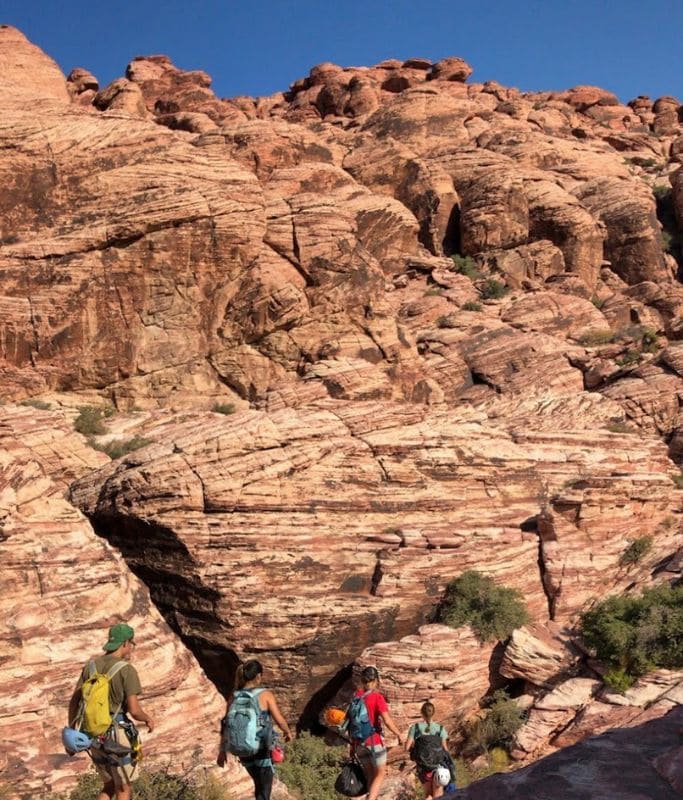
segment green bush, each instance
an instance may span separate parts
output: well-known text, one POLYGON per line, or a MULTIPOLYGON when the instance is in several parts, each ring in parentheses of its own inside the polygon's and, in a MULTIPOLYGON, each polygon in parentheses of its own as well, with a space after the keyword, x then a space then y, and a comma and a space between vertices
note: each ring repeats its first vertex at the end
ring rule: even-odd
POLYGON ((641 343, 641 348, 643 352, 650 353, 656 353, 660 348, 656 331, 651 328, 645 328, 642 330, 641 343))
POLYGON ((671 196, 671 187, 664 185, 657 185, 653 187, 653 193, 655 197, 659 200, 663 200, 671 196))
MULTIPOLYGON (((142 769, 133 782, 133 797, 137 800, 231 800, 231 795, 216 777, 194 765, 181 774, 173 774, 167 769, 142 769)), ((48 800, 96 800, 102 790, 102 780, 91 770, 79 776, 75 787, 69 794, 52 795, 48 800)))
POLYGON ((502 690, 498 690, 484 701, 487 710, 485 718, 476 720, 468 726, 465 732, 465 739, 463 752, 467 754, 475 754, 487 752, 494 748, 508 749, 515 734, 524 723, 526 713, 502 690))
POLYGON ((507 639, 514 629, 524 625, 529 618, 521 593, 511 588, 497 585, 492 578, 473 570, 468 570, 447 585, 443 599, 437 612, 438 620, 452 627, 470 625, 482 642, 496 639, 501 641, 507 639))
POLYGON ((50 410, 52 406, 49 402, 44 401, 37 399, 30 398, 24 400, 19 403, 20 406, 32 407, 36 409, 43 410, 50 410))
POLYGON ((444 292, 444 288, 439 286, 433 286, 424 291, 424 296, 441 296, 444 292))
POLYGON ((101 444, 89 438, 89 442, 93 448, 99 451, 104 452, 112 459, 116 459, 150 444, 153 441, 136 434, 134 437, 128 440, 115 440, 101 444))
POLYGON ((644 556, 651 550, 653 542, 652 536, 646 535, 631 541, 621 556, 619 563, 624 566, 636 564, 641 561, 644 556))
POLYGON ((636 430, 623 421, 615 421, 608 423, 605 427, 605 429, 613 433, 625 433, 632 434, 636 433, 636 430))
POLYGON ((88 436, 102 435, 108 432, 104 419, 113 415, 113 410, 109 407, 98 407, 89 405, 79 407, 79 413, 74 422, 74 428, 78 432, 88 436))
POLYGON ((486 755, 488 763, 486 766, 475 768, 462 758, 455 759, 456 781, 457 788, 463 788, 474 782, 494 774, 506 771, 510 763, 510 758, 506 750, 502 748, 494 747, 486 755))
POLYGON ((598 309, 602 309, 606 301, 607 300, 596 297, 592 297, 591 300, 592 304, 598 309))
POLYGON ((505 284, 491 277, 490 279, 486 280, 480 291, 481 295, 484 299, 499 299, 505 296, 509 290, 505 284))
POLYGON ((322 739, 305 732, 287 745, 285 761, 277 769, 278 776, 293 794, 302 800, 338 800, 341 796, 334 789, 334 783, 347 753, 347 747, 333 747, 326 745, 322 739))
POLYGON ((467 301, 461 306, 462 310, 476 312, 482 311, 482 306, 480 303, 473 301, 467 301))
POLYGON ((623 669, 611 669, 603 677, 604 683, 612 690, 621 694, 625 693, 633 684, 635 679, 627 674, 623 669))
POLYGON ((455 271, 460 274, 464 275, 472 280, 476 280, 480 277, 480 273, 474 260, 469 256, 462 256, 454 253, 451 257, 453 261, 455 271))
POLYGON ((636 349, 629 349, 624 356, 615 359, 615 363, 619 366, 630 366, 639 362, 641 358, 641 352, 636 349))
POLYGON ((585 643, 610 670, 611 682, 624 684, 637 678, 658 667, 675 669, 683 667, 683 584, 673 587, 667 584, 644 590, 641 595, 632 594, 609 597, 581 616, 581 628, 585 643))
POLYGON ((683 471, 682 471, 677 475, 676 475, 672 478, 673 482, 678 489, 683 489, 683 471))
POLYGON ((655 167, 657 163, 656 159, 652 158, 646 158, 638 156, 635 156, 624 159, 627 163, 644 168, 650 168, 655 167))
POLYGON ((212 407, 212 411, 218 413, 225 415, 229 415, 234 414, 236 409, 234 403, 217 403, 212 407))

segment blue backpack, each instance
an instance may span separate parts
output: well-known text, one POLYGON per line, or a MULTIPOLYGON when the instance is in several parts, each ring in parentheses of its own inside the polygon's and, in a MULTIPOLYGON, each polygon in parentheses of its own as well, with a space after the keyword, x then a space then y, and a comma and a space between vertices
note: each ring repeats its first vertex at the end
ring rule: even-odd
POLYGON ((346 722, 344 727, 351 739, 363 742, 376 731, 371 723, 365 699, 370 692, 368 691, 361 695, 354 697, 348 707, 346 714, 346 722))
POLYGON ((252 692, 247 690, 240 690, 235 693, 226 718, 225 733, 227 748, 229 752, 241 758, 249 758, 253 757, 269 748, 272 735, 272 726, 267 723, 258 701, 258 697, 264 689, 259 689, 252 692))

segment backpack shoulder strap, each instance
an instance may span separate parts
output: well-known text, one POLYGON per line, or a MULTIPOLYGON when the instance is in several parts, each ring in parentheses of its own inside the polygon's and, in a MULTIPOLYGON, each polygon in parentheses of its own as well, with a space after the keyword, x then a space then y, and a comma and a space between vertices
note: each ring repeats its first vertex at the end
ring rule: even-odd
POLYGON ((125 661, 118 661, 110 667, 106 674, 107 679, 110 680, 121 670, 129 663, 125 661))
POLYGON ((89 678, 93 678, 97 672, 95 661, 96 660, 92 659, 88 662, 88 672, 89 678))

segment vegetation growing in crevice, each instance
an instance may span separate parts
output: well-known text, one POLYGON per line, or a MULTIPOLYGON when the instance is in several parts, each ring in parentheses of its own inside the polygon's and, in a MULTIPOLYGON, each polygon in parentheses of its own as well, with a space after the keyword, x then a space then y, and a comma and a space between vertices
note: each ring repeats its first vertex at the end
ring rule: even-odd
POLYGON ((623 566, 633 565, 639 563, 642 559, 652 548, 653 540, 652 536, 646 535, 630 541, 630 542, 620 558, 619 563, 623 566))
POLYGON ((469 624, 482 642, 496 640, 502 641, 508 638, 514 629, 528 623, 529 616, 520 592, 511 588, 497 585, 493 579, 475 570, 468 570, 448 584, 436 614, 437 620, 455 628, 469 624))
POLYGON ((151 440, 136 434, 132 439, 122 440, 113 440, 106 443, 99 443, 90 437, 88 442, 94 449, 106 453, 111 459, 116 459, 141 448, 151 443, 151 440))
MULTIPOLYGON (((180 773, 172 773, 169 768, 143 768, 133 781, 133 795, 136 800, 233 800, 233 796, 217 778, 206 770, 196 765, 196 759, 194 764, 180 773)), ((93 770, 79 776, 74 788, 69 792, 48 795, 47 800, 96 800, 102 791, 102 780, 93 770)))
POLYGON ((481 275, 476 263, 472 257, 453 254, 451 257, 454 264, 454 270, 458 273, 463 275, 473 280, 475 280, 481 277, 481 275))
POLYGON ((581 630, 585 643, 608 669, 604 679, 606 684, 618 691, 624 691, 638 678, 657 668, 677 669, 683 666, 683 584, 674 587, 668 584, 663 584, 646 590, 639 595, 633 594, 609 597, 581 616, 581 630))
POLYGON ((231 415, 235 413, 236 409, 234 403, 217 403, 212 406, 212 411, 218 413, 225 415, 231 415))
POLYGON ((287 745, 285 761, 276 769, 278 776, 292 793, 301 800, 338 800, 339 796, 334 789, 334 784, 341 765, 347 755, 347 748, 342 746, 329 746, 320 738, 312 735, 304 731, 300 736, 287 745))
POLYGON ((483 700, 482 704, 486 711, 485 716, 477 719, 467 725, 464 732, 463 754, 470 757, 489 752, 494 748, 501 748, 506 751, 510 746, 516 733, 525 722, 525 712, 502 688, 483 700))
POLYGON ((102 407, 89 405, 79 406, 79 413, 74 422, 74 430, 87 436, 93 436, 106 434, 108 430, 104 420, 114 415, 115 411, 112 406, 106 406, 102 407))
POLYGON ((662 241, 663 247, 677 262, 679 270, 679 281, 681 278, 681 271, 683 267, 683 254, 682 243, 678 231, 672 192, 671 187, 661 186, 656 186, 653 190, 656 202, 656 211, 658 219, 662 226, 662 241))

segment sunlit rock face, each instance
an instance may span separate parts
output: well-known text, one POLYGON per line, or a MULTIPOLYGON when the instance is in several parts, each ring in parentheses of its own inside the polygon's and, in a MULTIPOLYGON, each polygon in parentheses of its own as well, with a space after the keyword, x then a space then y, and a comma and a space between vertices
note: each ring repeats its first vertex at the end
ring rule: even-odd
MULTIPOLYGON (((218 722, 225 708, 224 701, 185 646, 170 629, 150 600, 148 589, 132 574, 120 554, 95 534, 86 518, 64 498, 66 481, 108 460, 85 444, 83 438, 66 427, 61 415, 28 408, 0 410, 0 543, 2 550, 3 622, 0 628, 0 681, 4 705, 0 720, 0 780, 26 798, 73 787, 74 777, 90 768, 87 755, 71 758, 64 753, 60 731, 66 723, 67 706, 84 662, 100 653, 110 625, 126 620, 135 628, 137 645, 134 661, 144 687, 140 702, 157 723, 152 734, 143 733, 144 751, 150 765, 191 763, 188 745, 193 740, 200 749, 196 756, 197 764, 209 767, 217 754, 218 722)), ((248 781, 235 762, 230 764, 225 779, 230 785, 247 787, 248 781)))
MULTIPOLYGON (((228 692, 238 657, 258 656, 292 723, 316 726, 323 705, 348 697, 351 675, 368 659, 383 664, 383 684, 401 725, 413 719, 422 700, 433 698, 454 729, 492 689, 505 684, 530 711, 512 751, 523 762, 598 733, 663 715, 680 702, 680 674, 658 670, 619 698, 605 691, 575 632, 579 613, 602 596, 681 577, 680 493, 674 482, 682 462, 683 292, 678 279, 683 202, 681 104, 675 97, 637 98, 626 105, 598 86, 529 94, 494 82, 472 83, 472 68, 460 58, 391 60, 354 69, 323 62, 284 91, 265 98, 217 98, 205 71, 181 71, 164 55, 138 57, 107 87, 81 65, 64 77, 54 61, 12 27, 0 26, 0 401, 0 536, 8 590, 1 680, 10 714, 4 717, 3 777, 33 793, 66 787, 85 762, 68 761, 56 740, 74 673, 110 623, 127 616, 139 630, 142 678, 162 658, 162 689, 150 688, 146 703, 163 722, 149 739, 150 753, 176 760, 199 740, 210 760, 223 704, 212 683, 228 692), (466 569, 477 569, 522 592, 531 620, 505 644, 481 643, 470 629, 449 631, 433 622, 444 586, 466 569), (71 430, 78 405, 110 403, 116 413, 99 445, 139 434, 151 443, 112 463, 71 430), (651 536, 652 549, 635 565, 621 561, 632 540, 651 536), (28 398, 52 404, 53 412, 13 405, 28 398)), ((651 750, 658 776, 677 787, 677 752, 651 750)), ((237 794, 249 787, 232 763, 225 779, 237 794)), ((394 800, 404 779, 394 774, 384 794, 394 800)), ((640 795, 667 797, 654 780, 640 795)), ((660 727, 643 727, 655 747, 660 727)))

